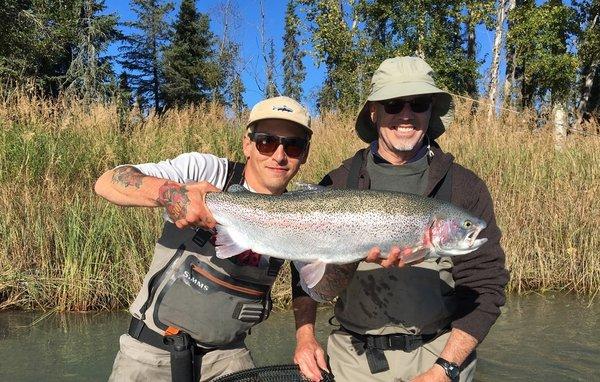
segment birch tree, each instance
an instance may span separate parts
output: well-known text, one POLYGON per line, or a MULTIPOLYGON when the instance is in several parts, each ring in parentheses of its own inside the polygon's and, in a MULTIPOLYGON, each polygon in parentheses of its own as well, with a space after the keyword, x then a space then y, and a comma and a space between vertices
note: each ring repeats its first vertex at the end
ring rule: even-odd
POLYGON ((583 25, 581 34, 579 38, 578 51, 578 57, 581 64, 580 69, 581 80, 578 110, 578 124, 581 124, 586 116, 592 113, 593 110, 599 108, 600 104, 600 87, 598 83, 600 77, 600 1, 596 0, 587 0, 579 4, 579 17, 583 25))
POLYGON ((492 61, 490 71, 490 84, 488 90, 488 98, 489 106, 488 119, 491 119, 494 115, 497 100, 499 77, 500 56, 504 37, 504 26, 506 10, 505 11, 506 0, 498 0, 497 5, 497 16, 495 34, 492 56, 492 61))

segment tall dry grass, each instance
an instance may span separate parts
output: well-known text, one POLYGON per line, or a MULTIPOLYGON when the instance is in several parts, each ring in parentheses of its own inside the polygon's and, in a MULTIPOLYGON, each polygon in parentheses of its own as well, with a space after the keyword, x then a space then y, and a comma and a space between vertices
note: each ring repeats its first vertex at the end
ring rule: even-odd
MULTIPOLYGON (((97 105, 86 108, 67 99, 48 101, 15 91, 0 101, 0 233, 0 309, 13 308, 72 310, 110 309, 126 306, 138 290, 152 255, 152 248, 161 227, 161 212, 156 210, 114 207, 92 193, 93 183, 102 172, 118 164, 154 161, 195 150, 240 160, 243 121, 227 118, 223 109, 212 104, 172 111, 161 117, 151 116, 143 118, 136 112, 120 117, 116 106, 97 105)), ((600 290, 600 209, 596 198, 600 190, 600 138, 571 136, 562 152, 555 152, 551 132, 547 129, 533 129, 534 123, 524 114, 507 116, 489 123, 480 115, 470 113, 471 104, 460 103, 450 132, 440 139, 441 146, 454 154, 459 162, 474 170, 487 182, 494 197, 498 221, 504 233, 503 241, 511 274, 510 290, 515 292, 554 290, 558 289, 594 294, 600 290)), ((297 178, 305 182, 315 182, 363 145, 355 136, 353 128, 354 117, 330 114, 317 118, 310 157, 297 178)), ((273 293, 279 307, 289 305, 289 272, 284 271, 273 293)))

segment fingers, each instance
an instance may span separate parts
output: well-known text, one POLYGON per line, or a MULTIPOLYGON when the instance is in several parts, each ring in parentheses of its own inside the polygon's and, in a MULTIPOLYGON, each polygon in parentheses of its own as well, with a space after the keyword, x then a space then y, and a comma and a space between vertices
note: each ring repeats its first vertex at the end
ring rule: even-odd
POLYGON ((392 266, 397 260, 400 253, 400 249, 398 247, 394 246, 395 247, 392 247, 389 253, 387 258, 382 260, 380 264, 381 264, 382 267, 388 268, 392 266))
POLYGON ((388 254, 387 258, 382 258, 380 248, 374 247, 369 251, 365 260, 366 262, 377 263, 386 268, 395 267, 402 267, 406 265, 404 258, 412 253, 412 248, 408 247, 401 249, 397 246, 393 246, 388 254))
MULTIPOLYGON (((325 358, 325 354, 322 348, 319 347, 316 352, 316 360, 318 365, 321 370, 325 370, 329 371, 327 363, 325 358)), ((320 370, 319 373, 320 375, 320 370)))
POLYGON ((313 381, 321 381, 321 372, 319 367, 318 362, 315 358, 316 354, 312 354, 312 352, 305 351, 301 354, 297 354, 294 358, 294 362, 298 365, 302 374, 308 378, 313 381))
POLYGON ((380 257, 381 253, 379 247, 374 247, 369 250, 369 251, 365 260, 367 262, 376 263, 380 264, 382 259, 380 257))
POLYGON ((315 341, 311 341, 309 342, 300 342, 296 349, 294 356, 294 361, 299 367, 302 374, 312 381, 322 381, 321 370, 328 370, 326 361, 325 360, 325 354, 321 346, 315 341))
POLYGON ((200 227, 204 229, 213 229, 217 223, 209 209, 207 207, 205 201, 205 197, 208 192, 219 192, 220 190, 208 182, 203 181, 196 183, 188 183, 184 186, 178 185, 172 186, 177 191, 170 194, 176 194, 177 198, 170 198, 164 201, 167 212, 178 228, 182 229, 192 227, 200 227))

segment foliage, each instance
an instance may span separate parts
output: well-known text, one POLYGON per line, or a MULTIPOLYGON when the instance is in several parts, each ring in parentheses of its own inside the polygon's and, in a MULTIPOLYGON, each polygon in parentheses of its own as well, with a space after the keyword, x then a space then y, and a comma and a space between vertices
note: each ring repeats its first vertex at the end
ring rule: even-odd
POLYGON ((567 49, 568 40, 579 32, 574 10, 564 5, 559 1, 551 1, 538 7, 532 3, 528 3, 514 9, 509 15, 513 24, 507 36, 508 46, 515 51, 515 59, 514 64, 520 66, 523 71, 521 89, 523 106, 532 106, 535 96, 544 99, 549 93, 552 103, 563 100, 569 95, 570 87, 564 84, 573 84, 578 64, 575 54, 567 49))
POLYGON ((363 63, 364 54, 355 23, 348 25, 348 16, 356 20, 357 15, 351 7, 349 12, 340 1, 334 0, 315 1, 311 0, 299 0, 304 5, 307 19, 311 23, 312 43, 314 50, 315 57, 318 63, 324 63, 327 72, 325 81, 318 98, 318 107, 322 110, 334 109, 347 110, 352 110, 358 107, 363 97, 364 72, 363 63))
POLYGON ((69 68, 66 74, 67 91, 81 99, 86 104, 96 101, 101 101, 113 95, 105 93, 107 81, 112 72, 108 58, 99 56, 107 49, 109 44, 117 40, 122 35, 116 30, 118 18, 116 14, 102 15, 106 8, 103 0, 82 0, 80 13, 77 23, 75 44, 72 50, 72 57, 69 68))
POLYGON ((576 4, 578 12, 578 17, 582 32, 579 37, 578 52, 578 57, 581 63, 580 72, 582 81, 581 92, 584 96, 588 92, 589 99, 582 112, 586 113, 590 113, 595 110, 595 115, 600 115, 600 0, 584 0, 576 4), (591 88, 586 90, 586 81, 592 80, 591 88))
POLYGON ((7 0, 0 11, 0 23, 3 27, 3 31, 0 35, 0 75, 12 82, 23 84, 32 81, 46 94, 58 95, 65 81, 65 76, 70 65, 72 53, 76 46, 78 21, 83 0, 66 0, 58 2, 47 0, 33 0, 29 1, 7 0))
POLYGON ((302 90, 301 86, 306 74, 306 70, 302 61, 306 53, 300 49, 298 38, 299 34, 300 20, 296 13, 296 0, 288 0, 285 17, 285 27, 283 41, 283 53, 282 66, 284 71, 283 86, 283 94, 299 101, 302 99, 302 90))
POLYGON ((163 89, 164 97, 167 108, 171 106, 183 106, 190 103, 196 103, 210 99, 212 88, 212 79, 219 76, 219 68, 214 59, 214 36, 210 30, 208 16, 197 12, 194 0, 183 0, 177 19, 174 24, 174 34, 171 45, 166 49, 164 56, 165 61, 164 68, 165 83, 163 89))
POLYGON ((134 21, 124 23, 138 32, 125 36, 125 45, 121 47, 122 57, 119 62, 129 71, 131 83, 137 93, 144 101, 151 100, 155 111, 160 112, 163 105, 164 94, 163 57, 163 50, 170 35, 170 28, 165 20, 166 14, 172 10, 173 6, 171 2, 164 3, 160 0, 131 0, 131 8, 138 18, 134 21))
POLYGON ((270 98, 278 96, 279 94, 276 83, 275 74, 275 56, 274 43, 273 39, 270 39, 269 49, 269 53, 266 59, 266 81, 265 92, 264 94, 265 98, 270 98))

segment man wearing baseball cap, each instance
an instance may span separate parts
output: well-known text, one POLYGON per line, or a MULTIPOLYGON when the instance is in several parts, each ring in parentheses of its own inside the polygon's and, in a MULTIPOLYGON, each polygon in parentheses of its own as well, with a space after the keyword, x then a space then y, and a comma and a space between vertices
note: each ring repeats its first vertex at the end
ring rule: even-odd
MULTIPOLYGON (((485 337, 498 316, 505 299, 504 288, 508 280, 504 253, 500 245, 500 231, 495 220, 492 201, 485 183, 471 171, 456 163, 452 155, 443 152, 435 141, 444 131, 452 110, 452 97, 436 86, 431 67, 422 59, 415 57, 397 57, 385 60, 373 74, 369 96, 357 118, 355 128, 359 138, 369 145, 326 176, 320 184, 337 188, 371 189, 412 193, 448 201, 467 210, 488 224, 479 236, 489 239, 481 248, 467 255, 425 260, 407 265, 402 261, 402 250, 394 249, 387 260, 371 261, 379 256, 377 250, 370 251, 367 262, 328 266, 322 281, 310 290, 293 287, 293 301, 297 327, 295 361, 306 375, 315 380, 319 380, 319 370, 327 368, 323 351, 314 336, 316 301, 330 300, 338 296, 335 307, 335 317, 340 327, 329 336, 327 348, 329 364, 337 382, 356 381, 469 381, 473 379, 476 362, 475 348, 485 337)), ((293 269, 294 286, 299 277, 293 269)))
POLYGON ((296 101, 287 97, 276 97, 259 102, 251 111, 242 144, 246 162, 240 163, 206 153, 190 152, 161 162, 119 166, 106 172, 96 181, 95 192, 118 206, 159 207, 165 209, 165 222, 162 235, 157 242, 153 259, 140 291, 130 307, 132 318, 128 332, 120 337, 120 348, 113 366, 110 381, 208 381, 225 374, 255 366, 243 340, 250 328, 268 317, 271 308, 269 292, 283 261, 247 251, 231 259, 220 259, 215 256, 214 238, 209 230, 217 224, 203 202, 207 192, 226 191, 236 183, 253 192, 281 195, 307 158, 312 133, 309 112, 296 101))

